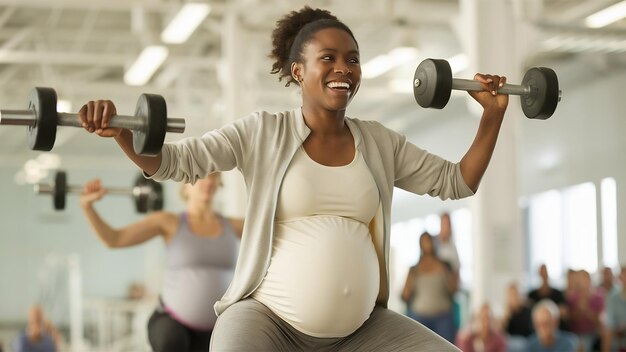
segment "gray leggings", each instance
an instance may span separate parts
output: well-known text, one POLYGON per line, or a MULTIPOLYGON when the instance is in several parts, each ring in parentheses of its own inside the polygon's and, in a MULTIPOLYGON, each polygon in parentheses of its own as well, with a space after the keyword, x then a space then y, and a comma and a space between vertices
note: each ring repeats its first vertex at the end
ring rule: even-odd
POLYGON ((374 351, 378 352, 393 351, 435 351, 439 352, 454 351, 459 351, 455 346, 415 321, 409 318, 385 308, 376 306, 369 318, 363 325, 352 334, 342 338, 315 338, 300 332, 281 319, 264 305, 254 299, 248 298, 232 305, 221 314, 217 320, 210 343, 210 351, 220 352, 231 351, 283 351, 287 352, 302 351, 374 351))

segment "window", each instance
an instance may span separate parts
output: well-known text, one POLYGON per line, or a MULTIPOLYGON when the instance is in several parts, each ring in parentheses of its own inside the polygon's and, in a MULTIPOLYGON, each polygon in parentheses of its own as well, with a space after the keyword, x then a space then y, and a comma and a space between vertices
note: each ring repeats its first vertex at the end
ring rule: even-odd
MULTIPOLYGON (((583 270, 593 273, 598 270, 598 234, 596 192, 596 188, 593 183, 589 182, 566 188, 562 190, 551 190, 530 197, 528 212, 529 249, 530 269, 533 277, 540 264, 547 264, 549 275, 553 278, 562 278, 568 269, 583 270)), ((610 238, 602 248, 616 248, 610 238)), ((612 238, 617 237, 609 234, 612 238)))
POLYGON ((606 178, 601 181, 601 212, 602 234, 602 243, 603 265, 609 267, 616 269, 619 268, 617 234, 616 183, 614 178, 606 178))

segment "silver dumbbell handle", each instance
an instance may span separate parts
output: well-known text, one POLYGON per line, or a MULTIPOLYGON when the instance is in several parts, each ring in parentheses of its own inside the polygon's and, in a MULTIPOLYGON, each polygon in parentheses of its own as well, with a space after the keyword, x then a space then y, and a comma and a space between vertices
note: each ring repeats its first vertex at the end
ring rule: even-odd
MULTIPOLYGON (((473 91, 482 91, 483 89, 480 82, 474 80, 453 78, 452 83, 452 89, 456 90, 473 91)), ((498 88, 498 93, 523 96, 531 94, 531 90, 529 86, 516 85, 508 83, 503 85, 503 87, 498 88)))
MULTIPOLYGON (((103 188, 106 190, 106 194, 115 195, 130 195, 135 197, 146 194, 150 194, 152 191, 149 186, 137 186, 132 188, 119 188, 111 187, 103 188)), ((34 190, 36 194, 54 194, 54 186, 49 184, 44 183, 34 184, 34 190)), ((83 192, 83 187, 77 186, 72 186, 68 185, 66 188, 66 193, 75 193, 79 194, 83 192)))
MULTIPOLYGON (((0 125, 34 126, 37 122, 35 111, 31 110, 12 110, 2 109, 0 112, 0 125)), ((121 128, 133 130, 140 130, 144 128, 143 124, 141 119, 135 116, 117 115, 109 121, 109 127, 117 128, 121 128)), ((57 125, 64 126, 82 127, 78 114, 72 113, 57 113, 57 125)), ((182 118, 167 118, 166 132, 183 133, 185 129, 185 120, 182 118)))

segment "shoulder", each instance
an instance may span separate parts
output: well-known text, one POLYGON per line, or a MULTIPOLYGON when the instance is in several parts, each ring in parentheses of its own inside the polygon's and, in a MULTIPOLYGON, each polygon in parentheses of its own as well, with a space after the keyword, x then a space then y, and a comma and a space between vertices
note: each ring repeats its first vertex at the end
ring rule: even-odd
POLYGON ((260 110, 252 113, 247 116, 240 119, 246 123, 251 124, 249 123, 275 125, 285 123, 291 121, 295 116, 294 110, 288 110, 277 112, 269 112, 264 110, 260 110))
POLYGON ((357 118, 353 118, 347 117, 348 120, 354 124, 360 129, 367 132, 374 134, 383 134, 392 133, 397 134, 396 132, 386 127, 378 121, 370 120, 361 120, 357 118))
POLYGON ((536 334, 533 334, 529 337, 528 337, 526 346, 528 350, 532 350, 531 351, 539 348, 540 346, 538 338, 536 334))
POLYGON ((170 239, 176 232, 178 228, 180 220, 181 214, 163 211, 157 211, 150 214, 146 219, 152 222, 159 227, 166 240, 170 239))
POLYGON ((178 223, 179 219, 181 215, 180 213, 176 213, 164 211, 155 211, 148 216, 153 219, 160 224, 177 223, 178 223))
POLYGON ((231 227, 235 234, 237 238, 241 239, 243 232, 244 223, 244 219, 242 218, 227 217, 222 214, 218 213, 217 215, 227 224, 231 227))
POLYGON ((578 342, 578 336, 570 332, 564 331, 559 331, 559 335, 558 339, 560 344, 563 346, 568 346, 572 351, 575 348, 578 342))

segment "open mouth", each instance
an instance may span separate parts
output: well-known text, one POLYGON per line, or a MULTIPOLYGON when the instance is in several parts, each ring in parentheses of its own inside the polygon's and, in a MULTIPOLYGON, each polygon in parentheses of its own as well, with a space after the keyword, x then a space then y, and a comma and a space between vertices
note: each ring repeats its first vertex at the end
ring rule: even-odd
POLYGON ((341 82, 331 81, 333 82, 329 82, 325 85, 329 88, 334 90, 347 92, 350 88, 350 84, 346 82, 341 82))

